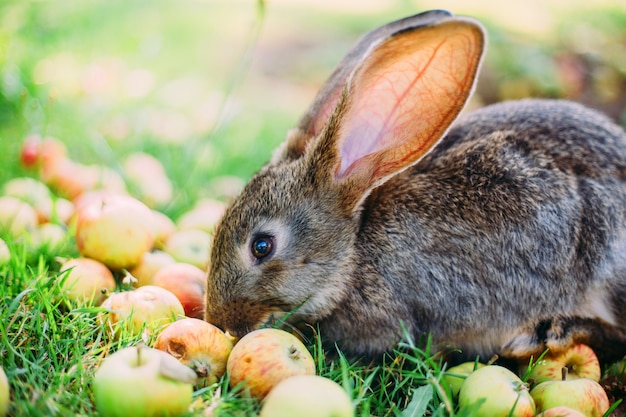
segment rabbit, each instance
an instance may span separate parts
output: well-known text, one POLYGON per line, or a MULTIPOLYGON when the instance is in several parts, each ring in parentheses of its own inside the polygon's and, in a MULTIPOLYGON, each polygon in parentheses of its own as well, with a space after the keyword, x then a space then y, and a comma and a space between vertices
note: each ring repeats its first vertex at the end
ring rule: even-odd
POLYGON ((486 32, 477 21, 436 9, 394 22, 364 35, 337 67, 293 130, 225 212, 214 233, 208 275, 205 319, 236 337, 282 319, 297 329, 318 328, 322 338, 353 358, 376 358, 394 350, 407 335, 417 341, 429 336, 436 351, 457 351, 465 357, 527 359, 548 349, 558 353, 577 343, 588 343, 603 361, 626 355, 626 136, 623 129, 598 112, 566 100, 536 99, 502 102, 469 112, 463 111, 474 89, 485 50, 486 32))

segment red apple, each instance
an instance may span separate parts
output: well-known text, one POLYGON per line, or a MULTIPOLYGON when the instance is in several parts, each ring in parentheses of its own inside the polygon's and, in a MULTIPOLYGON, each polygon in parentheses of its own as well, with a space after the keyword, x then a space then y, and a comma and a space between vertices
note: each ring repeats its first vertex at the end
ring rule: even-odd
POLYGON ((0 199, 0 230, 6 231, 11 235, 15 237, 19 236, 25 232, 33 229, 38 223, 38 217, 33 207, 27 203, 15 197, 9 196, 2 196, 0 199))
POLYGON ((98 305, 116 288, 116 283, 112 273, 105 265, 95 260, 87 258, 76 258, 65 262, 60 268, 61 286, 62 291, 71 299, 82 302, 89 302, 98 305))
POLYGON ((488 365, 476 370, 467 376, 460 389, 458 402, 460 407, 463 408, 483 401, 478 407, 473 415, 477 417, 507 417, 511 415, 522 417, 535 417, 535 405, 533 399, 529 393, 527 385, 515 374, 506 368, 496 365, 488 365))
POLYGON ((610 406, 607 394, 602 386, 597 382, 588 378, 567 379, 567 367, 563 367, 562 381, 547 381, 537 384, 530 392, 536 404, 538 411, 542 411, 551 408, 559 406, 565 406, 577 410, 589 417, 599 417, 603 416, 610 406))
POLYGON ((76 224, 76 242, 79 252, 84 256, 96 259, 113 269, 129 268, 139 263, 145 253, 151 249, 154 241, 150 228, 151 210, 137 200, 131 199, 116 199, 112 201, 100 204, 94 203, 80 210, 76 224))
POLYGON ((219 381, 226 370, 227 359, 231 352, 233 345, 229 337, 217 327, 205 321, 193 318, 184 318, 168 325, 157 337, 154 347, 168 353, 177 359, 183 364, 192 368, 198 376, 197 386, 207 386, 219 381))
POLYGON ((562 367, 568 367, 567 379, 589 378, 597 382, 601 379, 601 368, 597 357, 595 353, 589 346, 582 344, 577 344, 568 349, 555 354, 547 353, 535 364, 531 368, 528 376, 528 380, 535 384, 551 380, 561 380, 562 376, 562 367))
POLYGON ((166 253, 158 250, 155 250, 145 253, 140 261, 128 271, 136 280, 133 286, 138 287, 146 285, 154 285, 153 277, 159 270, 168 265, 176 263, 176 262, 172 256, 166 253))
POLYGON ((211 237, 207 232, 199 230, 182 230, 176 232, 169 236, 164 245, 163 250, 171 255, 179 262, 188 263, 204 270, 208 268, 211 243, 211 237))
POLYGON ((100 322, 106 325, 112 335, 117 335, 121 330, 134 335, 139 335, 144 333, 153 334, 160 332, 162 328, 184 316, 184 309, 176 296, 166 289, 155 286, 148 285, 129 291, 112 293, 101 305, 107 311, 99 313, 98 318, 100 322))
POLYGON ((173 196, 173 188, 171 183, 161 162, 151 155, 142 152, 139 152, 128 155, 123 164, 125 174, 130 183, 135 187, 139 198, 150 207, 156 207, 170 202, 173 196))
POLYGON ((267 328, 253 331, 244 336, 235 344, 227 362, 227 371, 230 378, 229 382, 231 387, 240 387, 248 394, 255 398, 262 399, 281 381, 291 376, 298 375, 315 375, 315 363, 310 353, 301 341, 294 335, 283 330, 267 328))
POLYGON ((153 285, 159 286, 173 292, 181 302, 183 306, 187 317, 202 319, 205 313, 205 306, 206 282, 207 276, 206 272, 195 266, 189 264, 177 262, 163 267, 152 278, 153 285))
POLYGON ((67 158, 67 149, 65 145, 57 139, 50 137, 43 139, 37 134, 31 134, 24 139, 20 152, 20 161, 23 166, 29 168, 35 168, 42 165, 53 164, 62 159, 67 158))
POLYGON ((142 346, 135 346, 122 349, 105 358, 95 372, 93 382, 94 400, 99 417, 160 417, 167 416, 174 417, 186 414, 192 401, 193 387, 195 375, 193 371, 162 351, 142 346))
POLYGON ((259 417, 354 417, 355 415, 350 397, 340 385, 329 379, 314 375, 297 375, 285 379, 276 385, 264 399, 259 417))

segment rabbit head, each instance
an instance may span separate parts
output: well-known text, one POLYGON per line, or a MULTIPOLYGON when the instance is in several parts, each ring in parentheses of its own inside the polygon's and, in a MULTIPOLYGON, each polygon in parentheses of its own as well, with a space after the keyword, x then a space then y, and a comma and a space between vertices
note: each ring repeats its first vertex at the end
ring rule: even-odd
POLYGON ((269 321, 287 316, 292 323, 316 323, 331 315, 345 300, 348 293, 359 289, 353 278, 358 265, 362 263, 354 248, 363 220, 362 212, 371 191, 425 156, 446 132, 465 105, 474 87, 485 44, 485 35, 481 25, 470 19, 455 17, 444 11, 432 11, 394 22, 366 34, 346 56, 322 88, 310 108, 276 151, 270 162, 255 175, 227 210, 215 231, 208 282, 206 320, 239 337, 269 321))

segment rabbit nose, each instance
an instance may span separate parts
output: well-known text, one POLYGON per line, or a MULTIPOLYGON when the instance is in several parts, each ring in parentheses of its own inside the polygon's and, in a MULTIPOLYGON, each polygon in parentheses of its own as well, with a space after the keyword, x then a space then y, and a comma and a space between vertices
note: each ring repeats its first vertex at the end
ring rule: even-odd
POLYGON ((271 312, 269 307, 260 303, 247 299, 230 301, 219 307, 213 306, 207 306, 205 318, 206 321, 218 327, 229 334, 231 337, 240 338, 246 334, 262 326, 268 319, 271 312))

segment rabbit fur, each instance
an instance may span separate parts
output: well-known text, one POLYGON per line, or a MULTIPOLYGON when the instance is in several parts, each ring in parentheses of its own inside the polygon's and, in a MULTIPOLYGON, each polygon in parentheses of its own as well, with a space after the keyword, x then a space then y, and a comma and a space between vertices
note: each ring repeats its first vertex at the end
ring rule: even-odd
POLYGON ((474 88, 485 45, 485 33, 479 22, 435 10, 390 23, 363 36, 335 70, 295 129, 227 210, 215 231, 208 278, 206 320, 239 337, 286 314, 294 327, 319 326, 321 336, 354 357, 378 357, 402 340, 404 327, 416 340, 430 334, 436 349, 459 349, 466 357, 495 355, 521 360, 549 349, 559 352, 575 343, 588 343, 603 361, 626 355, 626 136, 623 129, 598 112, 568 101, 530 99, 500 103, 459 116, 474 88))

